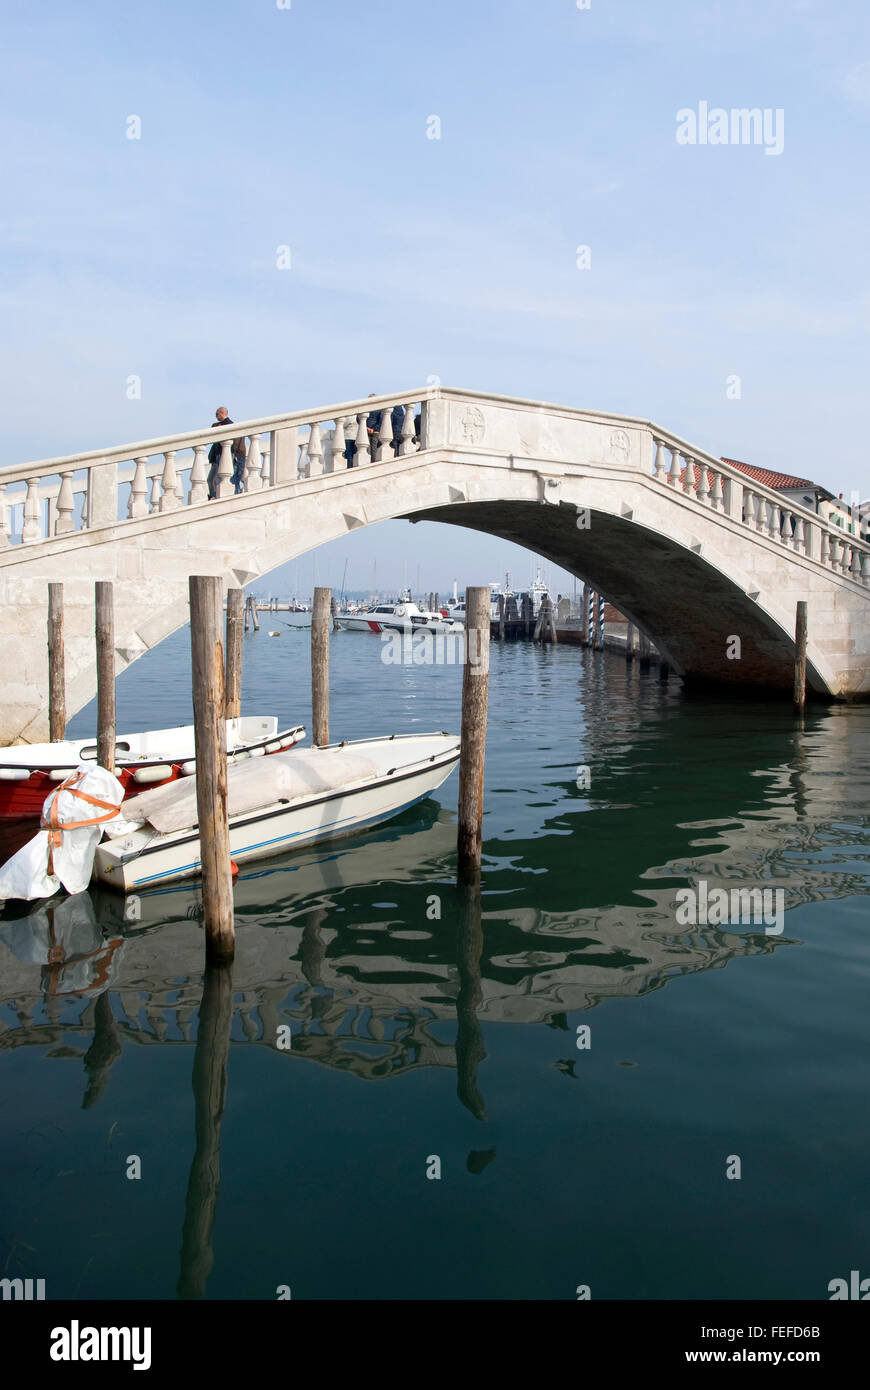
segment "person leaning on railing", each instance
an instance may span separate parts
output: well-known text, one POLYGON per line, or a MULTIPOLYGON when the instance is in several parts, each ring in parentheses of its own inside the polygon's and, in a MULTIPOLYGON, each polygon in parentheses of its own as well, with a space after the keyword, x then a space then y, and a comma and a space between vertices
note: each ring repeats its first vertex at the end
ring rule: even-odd
MULTIPOLYGON (((246 446, 244 436, 232 441, 233 472, 231 478, 236 495, 242 492, 246 457, 246 446)), ((222 447, 222 442, 215 442, 209 450, 208 459, 210 467, 208 474, 208 499, 214 499, 217 494, 217 483, 222 447)), ((234 422, 229 418, 227 407, 218 407, 215 412, 216 416, 212 429, 234 422)))

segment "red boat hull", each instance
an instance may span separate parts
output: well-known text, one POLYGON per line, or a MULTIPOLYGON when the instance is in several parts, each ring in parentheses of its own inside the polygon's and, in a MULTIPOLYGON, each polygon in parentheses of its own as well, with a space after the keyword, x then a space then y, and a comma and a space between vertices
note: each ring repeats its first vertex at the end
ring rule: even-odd
MULTIPOLYGON (((56 790, 60 783, 45 772, 33 771, 27 780, 7 782, 0 781, 0 821, 38 820, 45 801, 52 791, 56 790)), ((145 788, 133 781, 133 768, 120 769, 116 774, 124 789, 125 798, 144 790, 175 780, 181 775, 179 765, 173 765, 172 775, 145 788)), ((70 773, 76 770, 71 768, 70 773)))

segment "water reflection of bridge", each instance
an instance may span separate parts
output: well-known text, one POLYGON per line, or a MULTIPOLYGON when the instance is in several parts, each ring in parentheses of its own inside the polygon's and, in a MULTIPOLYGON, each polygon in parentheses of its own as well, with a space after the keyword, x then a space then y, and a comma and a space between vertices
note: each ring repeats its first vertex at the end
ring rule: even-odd
MULTIPOLYGON (((239 946, 234 973, 232 1045, 256 1044, 274 1048, 280 1025, 291 1025, 293 1056, 374 1080, 428 1066, 455 1068, 457 1003, 464 987, 462 935, 465 909, 442 871, 455 831, 443 811, 435 821, 370 843, 243 875, 236 889, 239 946), (427 922, 422 905, 432 891, 442 898, 442 921, 427 922)), ((676 927, 669 877, 679 884, 705 878, 711 887, 747 883, 784 887, 787 905, 864 890, 861 878, 816 866, 812 858, 826 827, 793 815, 769 824, 757 821, 697 824, 699 854, 651 867, 636 885, 636 904, 555 911, 482 899, 480 956, 472 986, 479 1023, 551 1023, 567 1013, 588 1010, 606 999, 641 996, 675 977, 725 965, 732 957, 770 952, 789 937, 766 936, 762 928, 676 927)), ((130 900, 96 892, 45 904, 26 917, 0 924, 0 1050, 32 1045, 49 1046, 48 1057, 82 1057, 93 1104, 124 1044, 174 1046, 192 1043, 201 996, 203 951, 197 888, 181 885, 139 900, 130 923, 130 900)))

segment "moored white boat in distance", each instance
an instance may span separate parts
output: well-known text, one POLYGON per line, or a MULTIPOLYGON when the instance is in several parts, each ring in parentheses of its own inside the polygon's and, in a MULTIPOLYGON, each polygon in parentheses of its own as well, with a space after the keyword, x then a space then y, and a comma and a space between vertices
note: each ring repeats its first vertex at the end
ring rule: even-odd
MULTIPOLYGON (((446 780, 460 756, 460 737, 444 733, 359 740, 299 751, 228 769, 228 798, 230 853, 237 864, 272 856, 284 850, 346 835, 384 821, 433 792, 446 780)), ((125 803, 124 816, 138 823, 137 829, 104 840, 97 848, 92 877, 122 891, 199 875, 201 864, 197 823, 195 779, 186 782, 145 792, 125 803)))
MULTIPOLYGON (((0 748, 0 820, 19 820, 39 817, 43 804, 52 791, 82 763, 97 762, 97 745, 95 737, 57 742, 0 748)), ((190 776, 195 770, 194 727, 190 725, 118 736, 115 745, 116 774, 128 798, 149 787, 190 776)), ((285 751, 306 735, 302 725, 279 730, 276 717, 243 716, 226 721, 227 752, 233 762, 285 751)))
POLYGON ((341 612, 334 619, 343 631, 387 632, 396 631, 403 633, 422 631, 439 634, 463 631, 464 624, 451 617, 445 618, 440 611, 420 609, 412 600, 403 600, 396 603, 381 603, 359 613, 341 612))

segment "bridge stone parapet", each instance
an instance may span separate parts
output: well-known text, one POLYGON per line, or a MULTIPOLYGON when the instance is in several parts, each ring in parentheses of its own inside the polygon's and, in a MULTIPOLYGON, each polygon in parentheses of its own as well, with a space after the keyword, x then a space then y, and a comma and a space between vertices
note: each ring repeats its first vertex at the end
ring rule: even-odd
POLYGON ((810 606, 809 682, 819 694, 846 699, 870 697, 870 546, 650 421, 462 390, 430 387, 48 460, 0 471, 0 630, 17 660, 4 679, 0 741, 47 738, 47 583, 65 582, 68 711, 80 709, 94 694, 93 581, 111 579, 116 585, 116 671, 122 670, 186 621, 189 573, 218 574, 227 585, 244 585, 305 552, 356 528, 392 518, 449 521, 524 543, 592 584, 664 651, 674 669, 688 678, 785 690, 790 686, 795 602, 805 598, 810 606), (232 440, 248 441, 240 494, 232 484, 232 440), (741 661, 726 659, 727 638, 743 638, 741 661), (209 450, 221 446, 209 487, 209 450))

